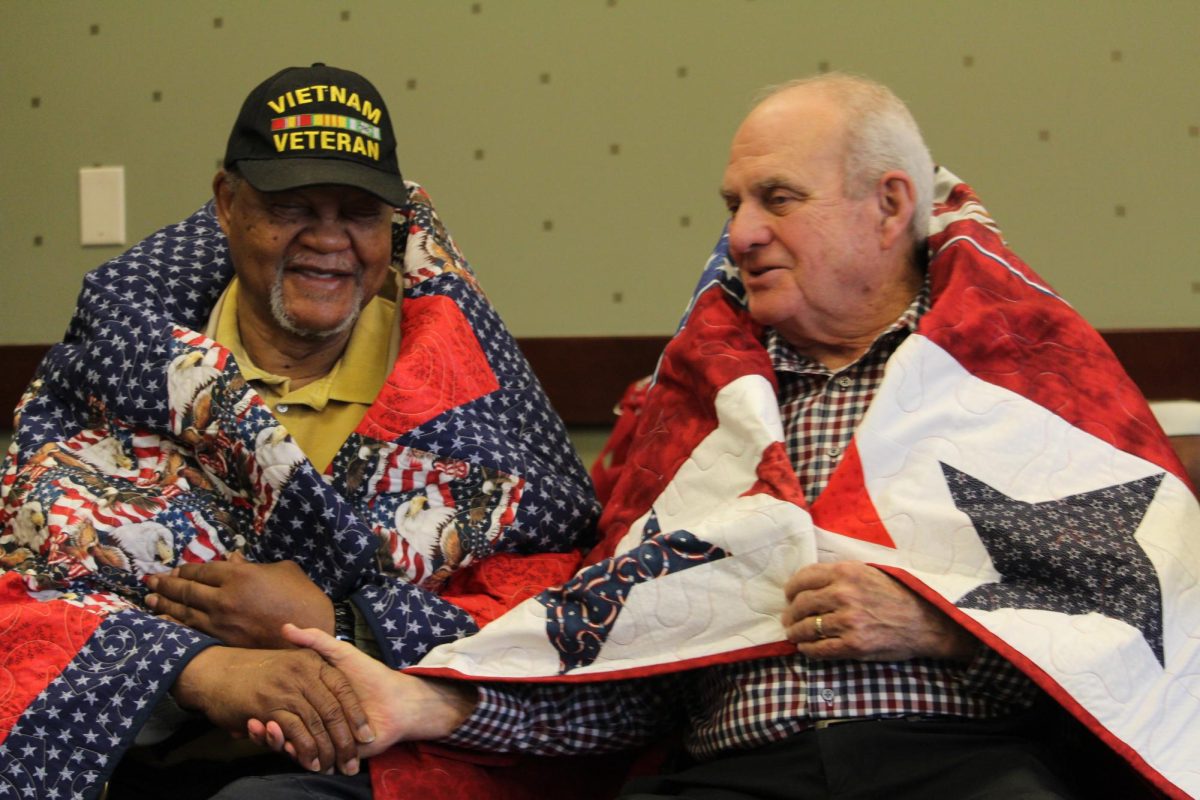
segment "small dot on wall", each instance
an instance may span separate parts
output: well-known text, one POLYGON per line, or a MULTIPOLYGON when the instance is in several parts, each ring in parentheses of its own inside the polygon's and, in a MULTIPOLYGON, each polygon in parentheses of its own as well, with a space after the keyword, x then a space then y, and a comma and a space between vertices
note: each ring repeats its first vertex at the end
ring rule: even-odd
POLYGON ((551 74, 547 72, 542 72, 539 77, 541 84, 549 84, 551 80, 551 74))
POLYGON ((42 235, 36 235, 33 239, 34 246, 42 246, 44 240, 42 235))
POLYGON ((219 29, 223 27, 223 18, 219 17, 213 19, 213 29, 219 29))
POLYGON ((609 145, 609 151, 611 155, 620 155, 620 144, 614 143, 609 145))
POLYGON ((1112 62, 1121 62, 1123 59, 1123 54, 1121 50, 1113 50, 1111 53, 1111 58, 1112 62))
POLYGON ((341 21, 346 22, 350 20, 351 12, 348 10, 341 10, 340 17, 341 21))
POLYGON ((974 56, 970 55, 965 55, 963 58, 963 66, 968 68, 973 66, 975 62, 974 56))
POLYGON ((1038 137, 1039 141, 1047 142, 1051 139, 1050 131, 1046 129, 1043 129, 1038 131, 1038 137))
POLYGON ((819 61, 817 67, 818 73, 825 73, 829 72, 831 67, 830 62, 826 61, 819 61))
POLYGON ((40 107, 41 103, 41 97, 31 97, 31 107, 36 109, 40 107))
POLYGON ((485 156, 485 151, 482 149, 476 149, 474 152, 474 156, 475 160, 484 160, 485 156))
POLYGON ((682 78, 687 77, 689 72, 688 67, 684 66, 677 67, 677 77, 682 78))
POLYGON ((480 14, 482 11, 482 3, 473 3, 471 7, 471 13, 476 14, 480 14))
POLYGON ((406 83, 406 88, 409 90, 415 90, 417 87, 417 80, 414 78, 409 78, 406 83))
POLYGON ((100 31, 100 27, 99 24, 92 24, 90 27, 90 35, 99 35, 100 31))
POLYGON ((1126 206, 1118 204, 1114 207, 1115 216, 1122 218, 1126 216, 1126 206))
POLYGON ((619 303, 623 302, 623 292, 617 291, 612 294, 612 299, 613 303, 619 303))
POLYGON ((1193 138, 1200 138, 1200 125, 1190 125, 1189 128, 1189 136, 1193 138))
POLYGON ((543 230, 548 232, 553 230, 554 225, 553 220, 548 219, 543 221, 543 225, 542 223, 543 230))
POLYGON ((160 102, 162 99, 162 92, 157 90, 152 93, 152 102, 160 102))
POLYGON ((689 215, 684 215, 680 217, 680 227, 690 227, 691 219, 689 215))

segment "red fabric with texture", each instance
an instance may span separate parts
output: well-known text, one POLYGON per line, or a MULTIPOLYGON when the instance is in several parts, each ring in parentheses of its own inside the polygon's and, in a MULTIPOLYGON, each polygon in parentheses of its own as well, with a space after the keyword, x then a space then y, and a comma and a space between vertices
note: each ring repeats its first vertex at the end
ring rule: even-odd
POLYGON ((862 464, 856 444, 852 441, 837 469, 831 477, 825 489, 813 504, 812 513, 814 524, 820 528, 863 541, 894 548, 895 544, 882 521, 866 488, 862 464))
POLYGON ((576 551, 567 553, 517 554, 506 553, 495 554, 480 562, 476 562, 454 573, 441 594, 444 599, 454 603, 468 612, 481 627, 524 600, 535 595, 548 586, 560 585, 570 578, 581 565, 582 555, 576 551))
POLYGON ((720 292, 705 292, 698 297, 687 321, 689 336, 673 338, 664 351, 652 391, 655 400, 639 420, 627 461, 622 470, 600 519, 601 542, 588 557, 589 563, 607 558, 633 521, 639 518, 664 489, 698 444, 717 427, 714 400, 719 389, 735 378, 754 372, 775 381, 767 354, 756 337, 760 329, 749 320, 746 310, 733 307, 720 292))
POLYGON ((461 406, 496 390, 499 384, 468 321, 453 300, 443 295, 408 298, 404 303, 401 330, 400 356, 379 395, 358 427, 357 432, 368 437, 389 441, 455 407, 461 406))
MULTIPOLYGON (((1125 374, 1114 354, 1094 328, 1080 324, 1074 311, 1060 299, 1043 292, 1029 292, 1029 285, 1047 285, 1005 246, 998 232, 970 221, 958 221, 930 238, 930 249, 936 256, 937 269, 931 273, 934 307, 922 320, 917 331, 953 354, 960 363, 977 365, 976 376, 1016 393, 1048 409, 1080 429, 1184 477, 1184 473, 1167 440, 1162 437, 1139 389, 1125 374), (1001 254, 1016 273, 1001 269, 983 270, 972 266, 981 256, 968 241, 953 242, 957 235, 968 235, 983 247, 1001 254)), ((959 183, 939 211, 979 202, 967 185, 959 183)))
POLYGON ((618 404, 616 421, 610 434, 591 469, 591 475, 597 499, 603 505, 608 501, 625 464, 650 384, 650 376, 632 382, 625 390, 618 404))
POLYGON ((103 617, 64 601, 39 602, 30 597, 18 572, 10 572, 0 577, 0 673, 0 743, 5 739, 25 708, 59 675, 101 622, 103 617))
POLYGON ((630 770, 634 757, 625 753, 557 758, 505 756, 471 752, 425 743, 397 746, 371 760, 372 789, 376 800, 463 800, 467 798, 486 800, 545 800, 549 798, 570 798, 574 800, 604 800, 615 797, 630 770))

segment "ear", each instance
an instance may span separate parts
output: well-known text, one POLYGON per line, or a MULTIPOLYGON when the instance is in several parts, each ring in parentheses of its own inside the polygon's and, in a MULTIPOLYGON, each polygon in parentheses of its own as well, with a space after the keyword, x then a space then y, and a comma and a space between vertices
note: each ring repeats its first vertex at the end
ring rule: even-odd
POLYGON ((213 178, 213 192, 217 219, 224 233, 228 236, 230 232, 229 223, 234 192, 232 184, 227 173, 224 169, 220 169, 213 178))
POLYGON ((883 173, 876 186, 876 197, 878 202, 881 244, 884 249, 894 248, 898 243, 908 246, 910 223, 916 210, 915 187, 910 175, 897 169, 883 173))

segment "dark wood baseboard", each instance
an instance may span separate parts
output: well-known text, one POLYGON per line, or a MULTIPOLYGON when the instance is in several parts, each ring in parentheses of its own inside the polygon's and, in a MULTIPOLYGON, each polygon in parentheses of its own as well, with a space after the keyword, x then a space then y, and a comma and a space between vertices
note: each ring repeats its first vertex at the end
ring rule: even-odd
MULTIPOLYGON (((613 418, 613 407, 629 383, 652 372, 668 336, 619 336, 615 337, 540 337, 519 339, 519 344, 557 410, 569 426, 609 426, 613 418)), ((1105 339, 1148 399, 1200 398, 1200 328, 1188 329, 1138 329, 1101 331, 1105 339)), ((15 405, 49 345, 0 345, 0 427, 0 431, 11 428, 11 418, 6 415, 15 405)))

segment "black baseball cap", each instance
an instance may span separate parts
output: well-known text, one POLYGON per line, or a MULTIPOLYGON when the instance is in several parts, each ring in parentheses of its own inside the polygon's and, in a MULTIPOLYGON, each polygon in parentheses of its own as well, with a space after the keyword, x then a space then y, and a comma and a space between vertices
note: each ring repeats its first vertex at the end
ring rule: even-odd
POLYGON ((388 110, 380 94, 370 82, 357 73, 316 63, 309 67, 286 67, 261 83, 247 96, 228 140, 224 163, 226 169, 235 168, 253 187, 261 191, 279 191, 320 184, 348 185, 367 191, 395 207, 407 205, 408 195, 397 161, 395 136, 388 110))

